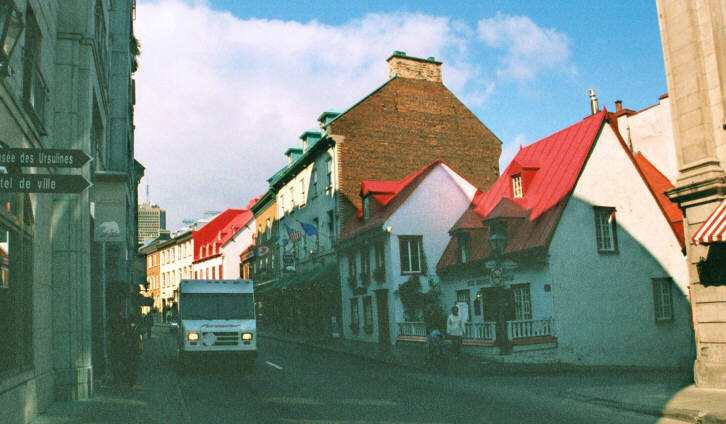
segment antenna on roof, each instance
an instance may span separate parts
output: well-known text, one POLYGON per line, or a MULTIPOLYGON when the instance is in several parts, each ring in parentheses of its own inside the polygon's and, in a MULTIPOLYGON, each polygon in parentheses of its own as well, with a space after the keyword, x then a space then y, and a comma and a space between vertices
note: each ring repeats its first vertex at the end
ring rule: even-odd
POLYGON ((590 99, 591 110, 591 114, 594 115, 598 113, 599 111, 598 101, 596 95, 595 90, 593 89, 589 89, 588 92, 590 99))

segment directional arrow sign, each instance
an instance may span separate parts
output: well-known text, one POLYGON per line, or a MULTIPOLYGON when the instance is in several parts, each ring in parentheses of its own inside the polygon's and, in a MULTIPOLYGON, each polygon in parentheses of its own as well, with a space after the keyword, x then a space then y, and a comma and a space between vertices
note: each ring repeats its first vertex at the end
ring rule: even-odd
POLYGON ((59 175, 37 174, 0 174, 0 192, 48 193, 80 193, 88 187, 89 183, 83 176, 77 175, 59 175))
POLYGON ((80 168, 92 158, 81 150, 51 149, 29 149, 11 148, 9 149, 0 149, 0 166, 42 167, 63 168, 80 168))

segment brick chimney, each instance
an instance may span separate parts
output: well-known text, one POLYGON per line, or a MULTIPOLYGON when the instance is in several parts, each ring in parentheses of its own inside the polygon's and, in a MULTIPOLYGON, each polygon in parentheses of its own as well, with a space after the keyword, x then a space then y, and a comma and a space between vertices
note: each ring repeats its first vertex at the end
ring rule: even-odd
POLYGON ((415 79, 419 79, 437 82, 442 82, 442 77, 441 68, 442 62, 437 62, 433 56, 425 59, 407 56, 405 52, 399 51, 394 51, 392 55, 387 60, 389 67, 389 79, 395 73, 397 77, 415 79))

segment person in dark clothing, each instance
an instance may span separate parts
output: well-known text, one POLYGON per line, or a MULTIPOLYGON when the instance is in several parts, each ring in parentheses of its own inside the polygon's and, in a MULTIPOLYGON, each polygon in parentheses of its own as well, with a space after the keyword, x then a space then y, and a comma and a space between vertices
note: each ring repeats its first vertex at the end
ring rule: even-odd
POLYGON ((144 321, 146 332, 147 338, 151 338, 152 329, 153 325, 153 318, 151 314, 152 313, 147 313, 144 317, 144 321))
POLYGON ((107 330, 109 341, 109 357, 115 384, 126 383, 130 386, 134 385, 137 378, 139 357, 141 352, 141 342, 140 338, 141 332, 139 319, 134 315, 125 320, 123 312, 119 311, 110 318, 107 326, 107 330))

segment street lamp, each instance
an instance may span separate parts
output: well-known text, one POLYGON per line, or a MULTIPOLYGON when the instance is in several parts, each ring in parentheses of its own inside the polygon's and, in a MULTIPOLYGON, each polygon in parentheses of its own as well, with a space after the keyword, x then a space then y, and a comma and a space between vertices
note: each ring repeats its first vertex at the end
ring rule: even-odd
POLYGON ((506 223, 496 220, 491 222, 489 226, 491 235, 488 239, 489 246, 494 255, 495 265, 490 274, 492 283, 496 291, 498 309, 496 329, 496 340, 500 350, 500 354, 504 355, 509 353, 509 349, 507 339, 507 332, 505 310, 505 304, 503 282, 503 273, 501 261, 501 257, 506 247, 507 240, 506 235, 506 223))
POLYGON ((0 6, 0 76, 4 77, 9 75, 9 66, 10 58, 19 40, 24 27, 22 17, 22 13, 17 9, 12 0, 6 0, 0 6))

